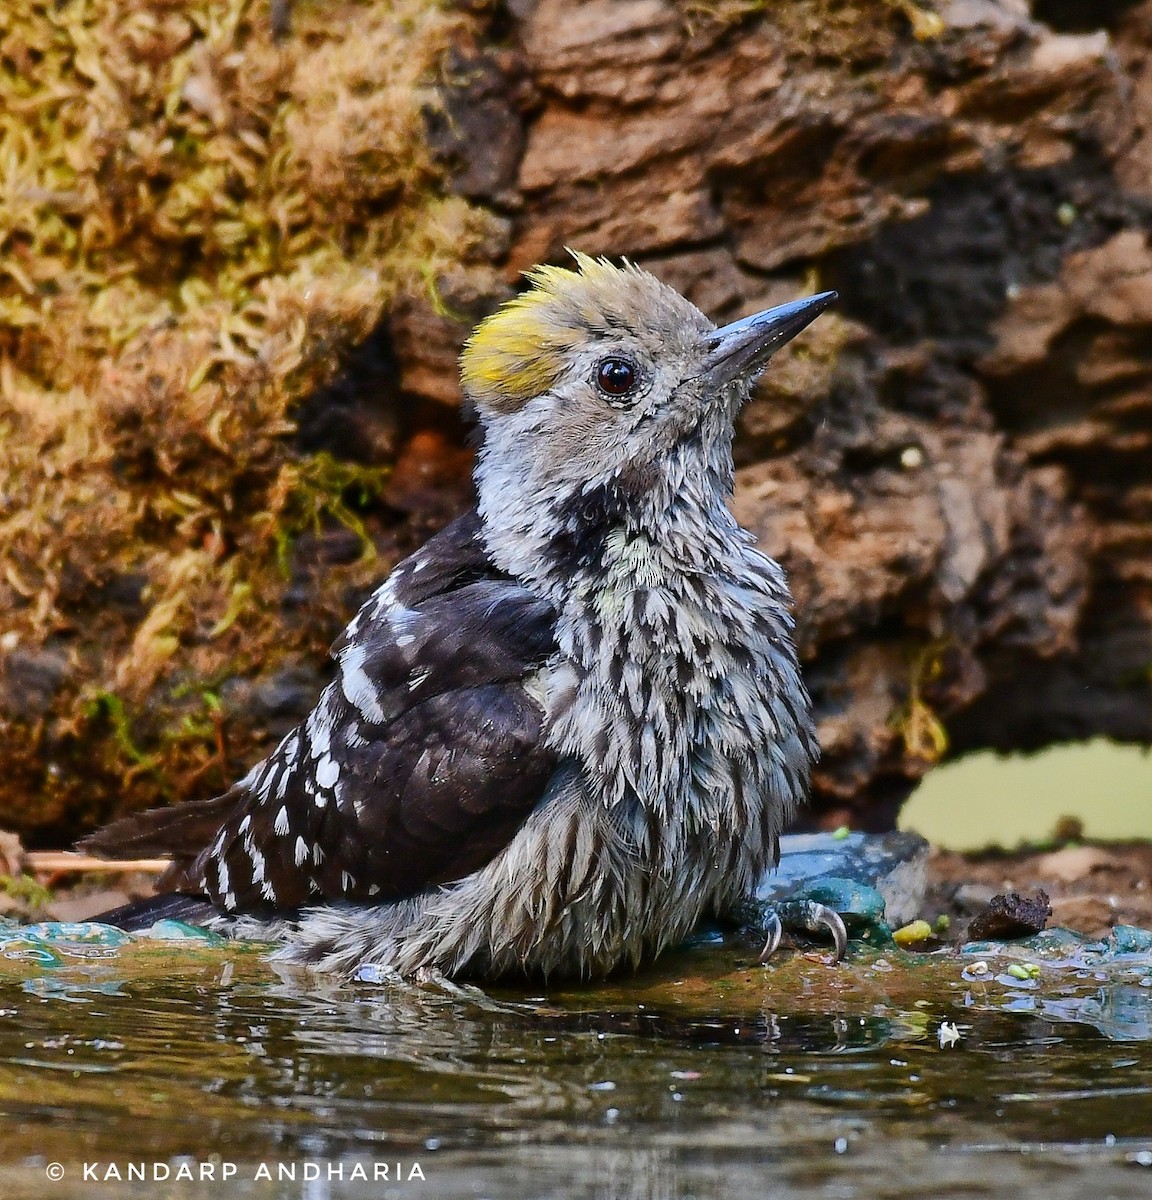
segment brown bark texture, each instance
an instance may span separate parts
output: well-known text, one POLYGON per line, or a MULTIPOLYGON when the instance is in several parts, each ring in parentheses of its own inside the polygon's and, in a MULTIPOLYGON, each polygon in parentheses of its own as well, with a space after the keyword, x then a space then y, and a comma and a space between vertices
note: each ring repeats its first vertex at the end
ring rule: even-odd
MULTIPOLYGON (((297 626, 307 613, 317 636, 291 638, 292 657, 238 668, 202 638, 196 652, 220 699, 217 733, 182 785, 130 765, 129 805, 210 793, 305 712, 323 678, 322 645, 391 560, 468 503, 466 425, 459 413, 456 356, 473 323, 514 291, 526 266, 565 259, 565 248, 634 259, 681 290, 718 322, 821 288, 839 289, 841 304, 777 357, 740 420, 736 514, 787 568, 795 592, 801 649, 823 745, 810 818, 818 824, 887 828, 914 782, 940 758, 983 747, 1018 750, 1089 735, 1152 741, 1152 2, 1036 0, 508 0, 503 4, 462 5, 422 117, 432 186, 477 215, 467 247, 389 296, 369 340, 337 349, 339 372, 295 406, 289 453, 392 468, 386 488, 359 510, 357 529, 380 552, 373 569, 339 573, 358 545, 338 521, 296 539, 282 607, 297 626)), ((0 662, 0 712, 14 727, 37 723, 36 759, 58 773, 65 743, 79 796, 87 725, 58 696, 81 696, 98 673, 64 684, 74 652, 25 646, 0 662)), ((14 825, 43 843, 115 807, 115 771, 101 767, 108 802, 98 814, 70 801, 14 825)), ((133 749, 120 709, 104 708, 104 738, 133 749)), ((42 778, 21 760, 28 789, 42 778)))
MULTIPOLYGON (((1016 750, 1089 735, 1152 741, 1152 66, 1152 5, 956 0, 933 7, 894 3, 683 4, 666 0, 545 0, 520 4, 498 29, 503 43, 457 65, 449 129, 457 187, 509 214, 513 229, 503 278, 540 259, 562 259, 564 247, 634 258, 682 290, 715 319, 732 318, 821 286, 840 289, 840 308, 775 362, 740 424, 737 514, 787 567, 796 597, 801 641, 823 749, 814 798, 818 818, 884 826, 913 782, 939 757, 980 747, 1016 750)), ((406 380, 435 379, 439 399, 463 330, 421 308, 395 324, 406 380)))

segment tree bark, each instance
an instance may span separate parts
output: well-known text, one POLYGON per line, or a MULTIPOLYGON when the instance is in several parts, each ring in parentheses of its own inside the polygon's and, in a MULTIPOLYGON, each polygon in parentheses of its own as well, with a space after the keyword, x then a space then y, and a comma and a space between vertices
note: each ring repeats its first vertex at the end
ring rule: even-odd
MULTIPOLYGON (((818 821, 886 825, 915 780, 939 757, 982 747, 1018 750, 1089 735, 1152 741, 1152 162, 1152 5, 1072 5, 961 0, 930 8, 900 1, 682 4, 664 0, 517 3, 493 34, 504 46, 462 57, 448 97, 455 142, 441 147, 462 189, 510 217, 511 238, 487 282, 444 280, 482 311, 533 261, 563 259, 565 247, 635 259, 682 290, 718 321, 821 287, 840 289, 841 306, 775 362, 740 423, 737 515, 787 567, 796 597, 801 643, 824 746, 814 801, 818 821), (500 177, 484 179, 483 162, 503 164, 500 177), (506 150, 523 146, 514 170, 506 150), (475 104, 478 79, 490 100, 475 104)), ((435 376, 440 400, 465 328, 415 308, 395 328, 408 380, 435 376)))
MULTIPOLYGON (((176 103, 137 103, 88 181, 91 204, 134 195, 164 199, 180 163, 139 151, 211 136, 245 167, 227 185, 255 211, 265 159, 288 156, 307 188, 268 209, 299 244, 315 233, 327 267, 314 277, 253 260, 251 292, 270 287, 279 322, 243 320, 246 344, 226 333, 251 296, 223 288, 192 322, 182 308, 130 345, 108 344, 93 451, 68 455, 67 421, 44 442, 44 526, 0 572, 0 817, 38 844, 59 843, 120 807, 211 794, 307 711, 323 681, 323 647, 390 563, 467 504, 469 456, 457 382, 457 353, 474 322, 515 291, 524 267, 578 250, 636 259, 722 322, 818 288, 838 288, 842 302, 776 358, 739 424, 736 514, 789 570, 822 748, 811 819, 883 829, 918 778, 939 758, 983 747, 1020 750, 1087 735, 1152 740, 1152 3, 973 0, 465 0, 450 14, 412 4, 407 26, 384 1, 331 11, 370 24, 370 51, 302 9, 293 32, 273 46, 258 4, 220 47, 191 24, 153 64, 156 96, 172 97, 165 64, 182 54, 198 83, 176 103), (451 41, 422 116, 413 99, 407 27, 423 30, 419 62, 451 41), (193 366, 212 366, 213 406, 242 399, 228 437, 215 436, 193 366), (84 518, 124 527, 105 552, 84 518), (188 737, 163 739, 201 692, 188 737), (202 525, 181 514, 202 494, 202 525), (372 469, 393 470, 377 497, 372 469), (151 646, 150 673, 130 670, 151 646)), ((228 265, 239 202, 228 192, 209 255, 195 208, 166 207, 164 228, 124 226, 147 249, 159 296, 181 293, 181 253, 210 291, 215 261, 228 265)), ((0 381, 0 436, 7 387, 58 359, 16 327, 3 334, 20 370, 0 381)), ((0 519, 21 524, 15 486, 0 487, 0 519)), ((19 310, 31 282, 14 276, 0 290, 19 310)), ((144 79, 129 41, 124 79, 144 79)), ((31 401, 11 429, 37 430, 31 401)))

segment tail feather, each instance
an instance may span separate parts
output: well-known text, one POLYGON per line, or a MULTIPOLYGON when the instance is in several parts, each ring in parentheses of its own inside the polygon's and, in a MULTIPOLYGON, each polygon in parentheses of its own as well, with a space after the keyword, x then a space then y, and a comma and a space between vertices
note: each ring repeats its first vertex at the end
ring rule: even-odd
POLYGON ((220 796, 207 800, 184 803, 168 808, 155 809, 125 817, 88 835, 78 842, 78 848, 95 855, 128 859, 134 858, 171 857, 175 859, 188 859, 194 857, 212 841, 239 798, 233 789, 220 796))
POLYGON ((212 904, 203 897, 174 893, 165 893, 129 903, 96 916, 92 920, 117 927, 127 932, 137 932, 149 929, 156 922, 163 919, 179 920, 188 924, 203 925, 212 917, 220 915, 212 904))

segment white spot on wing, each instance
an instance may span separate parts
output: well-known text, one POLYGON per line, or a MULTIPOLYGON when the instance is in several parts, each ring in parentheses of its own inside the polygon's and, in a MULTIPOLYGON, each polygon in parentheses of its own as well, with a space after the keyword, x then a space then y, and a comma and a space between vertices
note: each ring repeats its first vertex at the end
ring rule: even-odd
POLYGON ((324 756, 318 763, 315 770, 315 777, 320 786, 328 789, 332 788, 339 778, 340 772, 338 764, 330 756, 324 756))
POLYGON ((318 709, 310 715, 307 725, 311 746, 311 755, 314 759, 318 759, 327 754, 330 748, 331 732, 331 726, 327 714, 318 709))
POLYGON ((352 644, 347 647, 341 655, 341 686, 346 699, 355 706, 366 719, 376 723, 382 723, 385 719, 385 714, 379 700, 378 693, 375 685, 365 672, 364 667, 367 655, 367 648, 362 644, 352 644))
POLYGON ((302 836, 298 836, 295 844, 294 859, 297 866, 303 865, 308 856, 308 848, 302 836))
POLYGON ((379 616, 385 609, 393 604, 395 600, 395 584, 397 576, 393 574, 373 594, 372 601, 374 608, 374 616, 379 616))
POLYGON ((282 836, 287 835, 289 831, 289 818, 288 811, 286 806, 281 806, 275 819, 274 826, 275 833, 282 836))

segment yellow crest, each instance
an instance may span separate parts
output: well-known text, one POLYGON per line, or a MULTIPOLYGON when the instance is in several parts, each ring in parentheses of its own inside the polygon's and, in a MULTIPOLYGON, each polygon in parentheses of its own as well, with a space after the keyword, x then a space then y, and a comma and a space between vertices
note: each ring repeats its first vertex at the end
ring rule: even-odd
POLYGON ((586 339, 603 321, 601 297, 612 294, 636 267, 620 267, 572 250, 578 270, 548 265, 538 266, 525 273, 532 288, 510 300, 479 324, 466 343, 461 356, 461 374, 464 390, 470 398, 500 408, 514 409, 548 390, 564 366, 566 353, 586 339))

